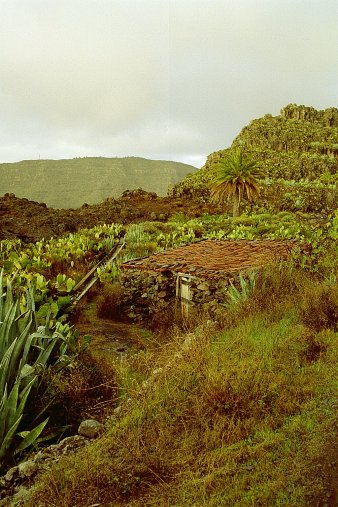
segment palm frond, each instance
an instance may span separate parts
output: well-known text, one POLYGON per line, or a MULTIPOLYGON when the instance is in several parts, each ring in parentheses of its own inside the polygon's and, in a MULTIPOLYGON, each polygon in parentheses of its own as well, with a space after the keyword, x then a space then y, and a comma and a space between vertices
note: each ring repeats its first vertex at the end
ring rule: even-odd
POLYGON ((262 169, 258 166, 257 162, 243 155, 242 151, 236 150, 225 158, 220 160, 215 163, 216 174, 211 184, 211 198, 213 202, 223 202, 237 193, 240 197, 244 196, 250 201, 259 194, 259 186, 258 179, 263 176, 262 169))

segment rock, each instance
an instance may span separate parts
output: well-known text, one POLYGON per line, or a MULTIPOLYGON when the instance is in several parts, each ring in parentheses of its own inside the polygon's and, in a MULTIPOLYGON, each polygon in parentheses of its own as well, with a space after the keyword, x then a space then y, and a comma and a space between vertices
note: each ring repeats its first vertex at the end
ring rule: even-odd
POLYGON ((11 482, 18 474, 18 466, 16 466, 9 469, 4 477, 6 481, 11 482))
POLYGON ((202 283, 198 285, 197 284, 197 288, 198 290, 207 291, 209 290, 209 285, 206 283, 202 283))
POLYGON ((101 434, 99 433, 102 433, 104 427, 101 423, 93 419, 89 419, 89 420, 82 421, 79 427, 78 431, 79 435, 81 435, 88 438, 95 438, 101 434))
POLYGON ((38 468, 36 463, 35 463, 31 460, 29 460, 19 464, 18 467, 19 477, 22 478, 29 478, 36 474, 38 468))
POLYGON ((122 408, 122 405, 120 405, 116 407, 113 412, 116 417, 117 417, 121 414, 123 406, 122 408))
POLYGON ((29 488, 28 488, 24 486, 20 486, 16 489, 16 493, 11 501, 10 506, 13 507, 23 506, 24 507, 27 503, 27 499, 28 501, 30 493, 29 488))

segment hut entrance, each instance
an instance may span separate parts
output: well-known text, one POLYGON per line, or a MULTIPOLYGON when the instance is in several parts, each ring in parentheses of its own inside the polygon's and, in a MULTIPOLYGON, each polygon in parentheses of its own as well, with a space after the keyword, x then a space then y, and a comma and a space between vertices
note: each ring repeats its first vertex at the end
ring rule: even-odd
POLYGON ((176 296, 180 303, 182 317, 186 320, 189 316, 191 308, 192 293, 191 288, 191 282, 192 276, 180 273, 177 275, 176 290, 176 296))

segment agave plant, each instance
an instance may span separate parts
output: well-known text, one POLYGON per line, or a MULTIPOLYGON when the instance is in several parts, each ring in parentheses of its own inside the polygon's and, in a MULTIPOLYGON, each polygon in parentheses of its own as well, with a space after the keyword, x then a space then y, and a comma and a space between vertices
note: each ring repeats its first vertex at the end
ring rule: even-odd
POLYGON ((50 363, 61 363, 68 359, 67 352, 68 344, 67 333, 59 332, 63 325, 58 323, 51 328, 48 317, 45 326, 37 326, 35 310, 34 294, 31 289, 27 289, 25 301, 26 307, 24 313, 20 309, 20 299, 13 294, 11 282, 7 279, 7 287, 5 292, 3 288, 3 269, 0 274, 0 469, 8 455, 14 455, 25 449, 36 441, 47 423, 47 419, 31 429, 21 427, 31 392, 37 385, 39 372, 50 363))
POLYGON ((232 283, 228 289, 228 294, 229 300, 231 305, 239 304, 247 300, 251 294, 255 286, 257 277, 257 271, 252 271, 247 274, 247 278, 244 277, 242 272, 239 273, 239 277, 240 289, 236 288, 232 283))

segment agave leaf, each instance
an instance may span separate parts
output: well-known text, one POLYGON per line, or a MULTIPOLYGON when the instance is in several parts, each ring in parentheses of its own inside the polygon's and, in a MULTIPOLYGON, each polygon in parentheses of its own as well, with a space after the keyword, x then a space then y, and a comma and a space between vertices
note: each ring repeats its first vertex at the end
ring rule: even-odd
POLYGON ((22 365, 24 366, 20 369, 20 379, 24 379, 25 378, 33 373, 34 373, 35 369, 30 365, 26 363, 26 364, 22 365))
POLYGON ((48 417, 47 419, 30 431, 28 431, 22 432, 17 434, 22 437, 23 437, 23 439, 21 443, 17 446, 14 452, 15 455, 28 447, 34 443, 40 435, 45 427, 49 419, 48 417))
POLYGON ((22 414, 13 424, 11 428, 7 432, 5 437, 0 444, 0 460, 2 460, 11 444, 17 428, 21 420, 22 416, 22 414))
POLYGON ((10 281, 8 277, 7 280, 7 289, 5 301, 4 310, 5 314, 8 312, 9 308, 13 305, 14 301, 13 296, 12 286, 10 281))
POLYGON ((17 411, 18 415, 22 415, 29 395, 32 387, 37 377, 37 375, 35 375, 30 381, 19 394, 20 403, 17 409, 17 411))
POLYGON ((5 294, 3 291, 3 278, 4 268, 2 268, 0 272, 0 323, 3 319, 3 314, 4 302, 5 294))
POLYGON ((17 414, 17 405, 18 401, 19 391, 20 380, 16 380, 11 390, 7 400, 4 413, 5 423, 5 432, 10 428, 18 417, 17 414))
POLYGON ((6 409, 7 403, 7 386, 5 386, 5 389, 0 402, 0 442, 2 442, 5 433, 5 429, 6 419, 4 413, 6 409))
POLYGON ((26 291, 27 305, 27 309, 33 312, 35 312, 35 306, 34 289, 32 288, 28 288, 26 291))
POLYGON ((18 303, 16 302, 10 306, 10 308, 6 311, 5 316, 3 321, 0 325, 0 359, 2 358, 7 348, 11 344, 15 337, 15 326, 13 325, 15 318, 18 303))
POLYGON ((51 340, 47 346, 47 347, 41 349, 40 353, 34 364, 40 364, 44 366, 45 366, 48 361, 51 354, 54 348, 57 343, 57 340, 51 340))
POLYGON ((30 320, 21 334, 15 341, 15 345, 12 352, 9 363, 8 367, 8 371, 7 380, 10 386, 13 379, 13 376, 16 375, 19 368, 26 363, 27 356, 25 354, 26 344, 29 343, 29 333, 31 325, 31 320, 30 320))
POLYGON ((0 363, 0 393, 4 391, 5 386, 7 383, 9 366, 12 353, 14 349, 16 343, 15 339, 6 351, 0 363))
POLYGON ((36 443, 45 442, 55 438, 63 434, 65 430, 71 428, 71 425, 67 425, 60 427, 55 431, 44 436, 36 439, 36 443))

